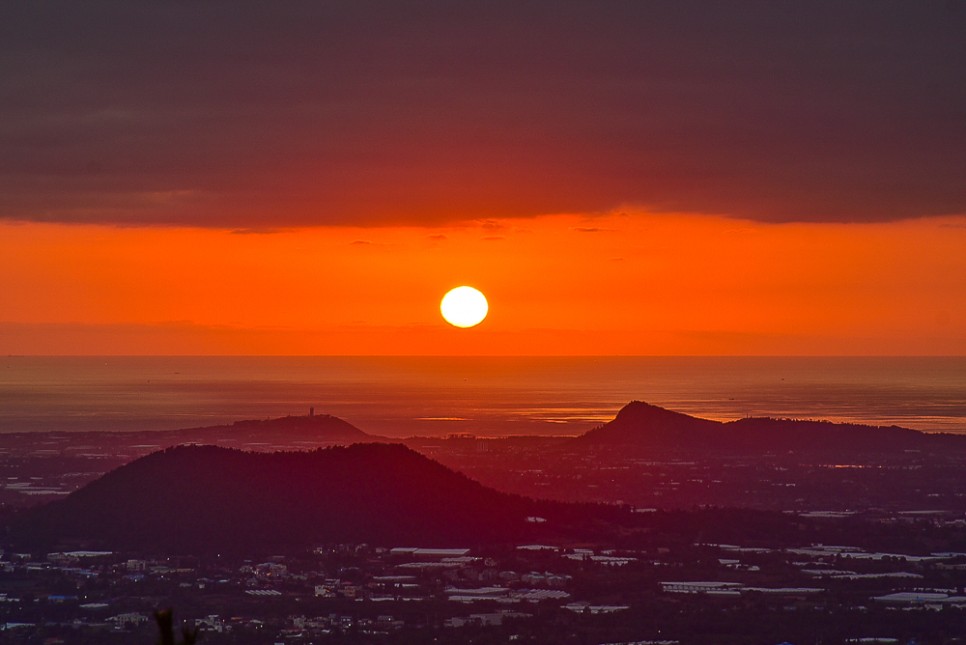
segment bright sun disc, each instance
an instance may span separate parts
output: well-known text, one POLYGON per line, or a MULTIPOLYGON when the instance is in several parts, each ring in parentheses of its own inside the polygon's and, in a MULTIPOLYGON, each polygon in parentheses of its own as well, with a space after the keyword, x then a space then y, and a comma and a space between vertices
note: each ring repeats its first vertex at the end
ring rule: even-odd
POLYGON ((449 291, 443 298, 440 305, 440 310, 443 317, 447 322, 457 327, 464 328, 473 327, 483 321, 488 312, 488 304, 484 295, 477 289, 467 286, 460 286, 449 291))

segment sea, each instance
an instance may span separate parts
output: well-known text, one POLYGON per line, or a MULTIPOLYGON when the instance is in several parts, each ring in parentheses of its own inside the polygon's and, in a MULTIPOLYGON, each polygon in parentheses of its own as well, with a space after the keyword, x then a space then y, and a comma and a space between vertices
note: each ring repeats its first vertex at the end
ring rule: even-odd
POLYGON ((629 401, 639 400, 700 417, 726 421, 751 416, 812 419, 907 427, 924 431, 966 434, 966 357, 216 357, 137 356, 65 357, 10 356, 0 358, 0 432, 150 431, 226 424, 234 421, 316 413, 339 416, 367 432, 390 437, 472 434, 480 436, 539 435, 576 435, 609 420, 629 401))

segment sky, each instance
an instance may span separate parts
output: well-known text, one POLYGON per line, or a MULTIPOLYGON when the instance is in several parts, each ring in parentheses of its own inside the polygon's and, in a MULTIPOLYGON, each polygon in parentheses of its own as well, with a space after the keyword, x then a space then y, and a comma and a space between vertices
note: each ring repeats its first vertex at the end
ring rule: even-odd
POLYGON ((364 2, 111 2, 94 0, 0 4, 0 354, 440 354, 538 355, 812 354, 966 354, 966 1, 748 2, 364 2), (491 302, 488 320, 471 330, 452 329, 439 317, 438 302, 446 290, 464 283, 480 288, 491 302))

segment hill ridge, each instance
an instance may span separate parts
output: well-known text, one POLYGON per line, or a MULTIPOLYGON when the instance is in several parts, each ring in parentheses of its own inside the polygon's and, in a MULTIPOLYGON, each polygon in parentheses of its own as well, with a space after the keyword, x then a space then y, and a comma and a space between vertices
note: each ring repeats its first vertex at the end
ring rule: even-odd
POLYGON ((966 451, 966 436, 923 432, 898 426, 876 426, 853 423, 839 423, 823 420, 807 420, 764 417, 750 417, 724 422, 696 417, 636 400, 622 407, 612 420, 573 439, 570 445, 584 447, 626 446, 631 448, 697 453, 704 451, 780 451, 883 452, 931 448, 941 446, 966 451))
POLYGON ((28 511, 13 522, 11 532, 16 541, 33 544, 72 543, 116 548, 157 549, 174 552, 247 551, 327 542, 414 543, 439 546, 509 539, 528 533, 527 516, 536 513, 537 501, 495 491, 398 443, 359 443, 305 451, 257 452, 207 445, 180 445, 157 451, 116 469, 61 500, 28 511))

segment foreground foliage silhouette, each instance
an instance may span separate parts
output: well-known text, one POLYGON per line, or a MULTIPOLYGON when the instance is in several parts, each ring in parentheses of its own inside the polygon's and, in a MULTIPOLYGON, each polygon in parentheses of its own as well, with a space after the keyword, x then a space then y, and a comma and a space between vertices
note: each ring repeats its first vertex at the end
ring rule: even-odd
MULTIPOLYGON (((175 645, 175 640, 173 622, 173 613, 171 609, 166 609, 155 611, 154 616, 159 628, 160 634, 159 645, 175 645)), ((183 645, 193 645, 197 642, 198 636, 198 628, 196 627, 192 630, 185 627, 182 629, 183 645)))

